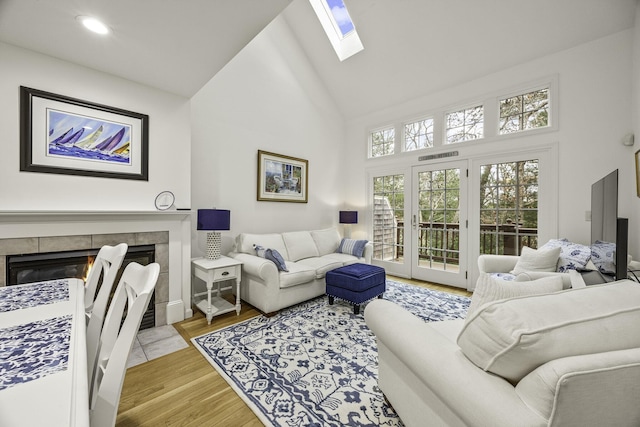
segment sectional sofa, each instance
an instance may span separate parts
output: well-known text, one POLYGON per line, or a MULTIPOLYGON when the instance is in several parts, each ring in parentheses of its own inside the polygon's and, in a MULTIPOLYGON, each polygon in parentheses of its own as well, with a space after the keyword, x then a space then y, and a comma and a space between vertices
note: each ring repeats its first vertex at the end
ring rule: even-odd
POLYGON ((241 233, 237 236, 235 250, 228 255, 242 262, 241 298, 264 313, 269 314, 290 306, 324 294, 325 290, 325 276, 326 272, 339 267, 357 262, 370 263, 373 250, 372 243, 363 241, 343 240, 336 228, 317 230, 262 234, 241 233), (271 260, 269 254, 273 254, 274 249, 281 257, 285 265, 278 268, 278 258, 271 260))

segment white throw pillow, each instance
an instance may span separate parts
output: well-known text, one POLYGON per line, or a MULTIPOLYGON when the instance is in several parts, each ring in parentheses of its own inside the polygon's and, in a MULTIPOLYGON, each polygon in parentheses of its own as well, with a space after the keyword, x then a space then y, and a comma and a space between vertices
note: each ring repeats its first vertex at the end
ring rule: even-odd
POLYGON ((486 304, 499 300, 516 297, 542 294, 561 291, 563 288, 562 278, 558 276, 547 277, 525 282, 507 281, 493 278, 487 273, 481 272, 471 299, 471 303, 466 316, 467 323, 475 313, 486 304))
POLYGON ((640 286, 634 282, 626 280, 607 284, 590 286, 554 293, 507 299, 487 304, 464 325, 457 342, 463 353, 469 360, 482 369, 500 376, 515 384, 530 372, 545 363, 560 358, 585 354, 599 353, 640 347, 640 335, 637 331, 637 326, 640 322, 640 286))
POLYGON ((537 250, 524 246, 521 254, 514 268, 510 273, 517 276, 521 273, 529 271, 556 272, 558 259, 561 251, 560 247, 551 248, 546 250, 541 249, 537 250))

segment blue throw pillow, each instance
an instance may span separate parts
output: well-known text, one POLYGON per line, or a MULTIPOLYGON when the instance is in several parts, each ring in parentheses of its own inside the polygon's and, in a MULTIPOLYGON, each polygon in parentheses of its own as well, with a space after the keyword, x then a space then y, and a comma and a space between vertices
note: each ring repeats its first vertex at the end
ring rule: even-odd
POLYGON ((606 274, 615 274, 615 253, 616 247, 615 243, 611 243, 597 240, 591 247, 591 260, 601 273, 606 274))
POLYGON ((359 240, 343 238, 340 243, 339 248, 335 251, 338 253, 349 254, 361 258, 363 255, 365 247, 369 240, 359 240))
POLYGON ((277 250, 268 248, 266 249, 258 245, 254 245, 256 252, 257 256, 264 258, 271 261, 275 264, 279 271, 283 271, 288 272, 285 261, 281 255, 277 250))

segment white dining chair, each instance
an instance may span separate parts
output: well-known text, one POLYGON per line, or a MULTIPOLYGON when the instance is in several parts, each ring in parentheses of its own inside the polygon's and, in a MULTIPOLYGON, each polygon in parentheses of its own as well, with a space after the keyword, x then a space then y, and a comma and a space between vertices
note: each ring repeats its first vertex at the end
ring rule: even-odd
POLYGON ((105 318, 104 326, 100 336, 98 357, 90 384, 90 427, 113 427, 115 424, 119 402, 126 370, 126 364, 144 313, 148 305, 158 278, 160 269, 159 264, 155 263, 144 266, 132 261, 125 269, 119 282, 105 318))
POLYGON ((106 311, 107 302, 118 271, 129 247, 126 243, 122 243, 115 246, 110 246, 106 245, 101 248, 96 257, 85 283, 85 310, 87 317, 87 324, 98 302, 105 304, 102 312, 106 311), (105 292, 98 292, 98 297, 95 298, 98 285, 102 276, 102 282, 101 291, 105 289, 105 283, 108 290, 105 292))
POLYGON ((122 243, 116 246, 103 246, 98 253, 95 259, 86 281, 85 290, 85 313, 87 322, 86 333, 87 361, 87 368, 88 378, 90 379, 95 366, 98 349, 99 338, 102 330, 107 307, 115 281, 115 279, 120 268, 128 248, 127 243, 122 243), (102 283, 95 299, 94 298, 100 278, 102 276, 102 283))

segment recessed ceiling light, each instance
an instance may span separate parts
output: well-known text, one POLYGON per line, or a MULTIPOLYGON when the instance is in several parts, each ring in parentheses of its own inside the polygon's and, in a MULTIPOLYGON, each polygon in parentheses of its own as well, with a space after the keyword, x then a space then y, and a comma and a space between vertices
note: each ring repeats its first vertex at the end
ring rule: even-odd
POLYGON ((87 16, 77 16, 76 19, 84 25, 88 29, 93 32, 104 35, 110 32, 109 28, 103 23, 99 20, 95 18, 87 16))

